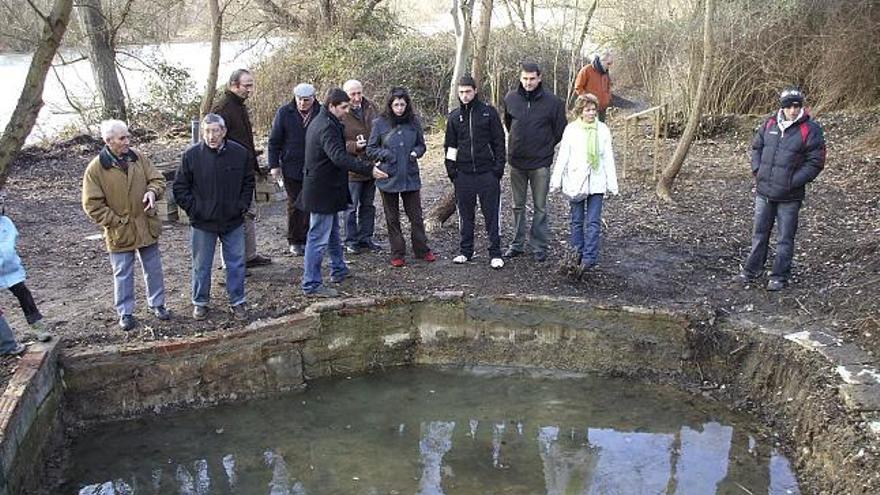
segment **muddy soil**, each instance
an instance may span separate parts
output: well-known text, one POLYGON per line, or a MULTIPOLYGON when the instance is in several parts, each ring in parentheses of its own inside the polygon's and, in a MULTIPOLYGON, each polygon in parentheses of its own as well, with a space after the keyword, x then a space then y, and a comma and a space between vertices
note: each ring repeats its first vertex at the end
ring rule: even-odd
MULTIPOLYGON (((653 143, 644 139, 631 147, 625 165, 620 117, 613 124, 621 195, 606 200, 603 216, 605 223, 599 267, 578 281, 560 273, 558 266, 568 247, 568 203, 560 196, 552 196, 549 207, 552 234, 550 259, 542 263, 525 256, 511 259, 502 270, 490 269, 482 221, 478 215, 477 258, 462 267, 450 261, 458 252, 457 220, 454 216, 428 238, 439 259, 434 264, 408 258, 406 268, 392 268, 387 252, 347 256, 353 276, 337 287, 347 296, 420 295, 449 289, 477 295, 525 293, 588 297, 602 302, 653 305, 706 305, 722 316, 738 314, 795 325, 833 328, 872 352, 880 352, 880 257, 876 254, 880 238, 880 150, 869 147, 853 151, 865 134, 880 122, 880 114, 836 114, 820 115, 829 142, 827 168, 808 191, 797 238, 792 285, 780 293, 770 293, 760 286, 744 287, 731 283, 749 248, 753 198, 749 159, 751 127, 759 122, 746 119, 720 136, 696 142, 676 183, 673 205, 657 201, 651 177, 653 143)), ((86 165, 100 147, 95 140, 80 138, 60 144, 23 151, 15 165, 6 188, 6 211, 21 231, 19 251, 28 270, 28 284, 55 334, 74 347, 174 338, 239 326, 229 314, 220 270, 214 272, 213 305, 209 320, 198 322, 191 319, 189 227, 178 223, 166 224, 161 241, 168 304, 175 317, 169 322, 160 322, 146 310, 142 280, 138 280, 138 328, 125 334, 119 330, 113 304, 111 267, 98 227, 87 219, 80 206, 81 178, 86 165)), ((258 240, 260 252, 273 258, 274 264, 249 270, 246 288, 251 320, 299 311, 311 302, 299 290, 303 259, 287 253, 284 201, 260 205, 258 240)), ((441 136, 432 135, 423 168, 423 207, 427 212, 450 187, 441 163, 441 136)), ((143 134, 134 141, 157 162, 174 168, 185 142, 156 140, 143 134)), ((510 242, 512 231, 509 182, 505 176, 502 206, 502 243, 510 242)), ((8 291, 0 303, 14 329, 27 328, 16 301, 8 291)), ((377 239, 387 246, 385 220, 377 197, 377 239)), ((672 154, 676 140, 662 142, 663 163, 672 154)), ((0 378, 16 364, 14 359, 3 360, 0 378)))

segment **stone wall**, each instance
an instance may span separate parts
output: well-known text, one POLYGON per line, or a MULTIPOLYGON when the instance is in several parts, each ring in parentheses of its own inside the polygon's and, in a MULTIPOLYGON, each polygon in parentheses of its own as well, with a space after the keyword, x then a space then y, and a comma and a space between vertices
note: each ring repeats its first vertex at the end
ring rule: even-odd
POLYGON ((33 345, 19 361, 17 370, 9 382, 0 400, 0 495, 21 494, 23 487, 31 485, 39 478, 47 447, 61 431, 59 406, 62 392, 57 365, 58 344, 57 341, 46 344, 33 345))

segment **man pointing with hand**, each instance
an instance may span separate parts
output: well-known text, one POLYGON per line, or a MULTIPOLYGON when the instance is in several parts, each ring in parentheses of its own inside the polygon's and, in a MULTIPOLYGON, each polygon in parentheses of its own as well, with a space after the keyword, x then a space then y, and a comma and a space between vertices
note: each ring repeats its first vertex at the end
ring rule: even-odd
POLYGON ((324 253, 328 251, 330 256, 331 282, 340 283, 345 279, 349 272, 343 256, 343 248, 340 237, 337 213, 345 210, 351 199, 348 186, 348 172, 352 171, 376 179, 385 179, 388 175, 372 165, 362 162, 346 152, 342 118, 349 112, 350 96, 340 88, 332 88, 327 92, 323 108, 308 129, 306 135, 303 187, 298 206, 302 210, 310 212, 310 225, 307 237, 304 262, 304 272, 301 286, 304 294, 316 297, 335 297, 338 293, 335 289, 324 287, 321 271, 324 253))

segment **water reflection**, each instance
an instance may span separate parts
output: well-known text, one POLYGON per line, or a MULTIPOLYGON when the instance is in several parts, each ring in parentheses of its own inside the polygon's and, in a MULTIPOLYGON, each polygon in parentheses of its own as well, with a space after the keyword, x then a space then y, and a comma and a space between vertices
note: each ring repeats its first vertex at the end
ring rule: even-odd
POLYGON ((649 389, 593 377, 569 380, 487 376, 421 370, 319 385, 304 396, 109 426, 76 441, 77 468, 71 471, 67 493, 84 495, 147 494, 227 494, 312 495, 325 493, 450 495, 493 493, 520 494, 626 494, 799 493, 788 460, 753 435, 740 419, 686 404, 691 399, 673 394, 651 399, 649 389), (605 397, 583 393, 603 388, 605 397), (115 444, 129 449, 114 452, 115 444), (144 455, 123 454, 134 449, 144 455))

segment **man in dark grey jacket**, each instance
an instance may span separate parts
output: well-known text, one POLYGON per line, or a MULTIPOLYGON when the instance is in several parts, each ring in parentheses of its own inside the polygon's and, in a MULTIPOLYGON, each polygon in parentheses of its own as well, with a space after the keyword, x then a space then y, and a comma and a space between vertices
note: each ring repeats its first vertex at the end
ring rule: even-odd
POLYGON ((208 113, 201 123, 203 142, 194 145, 185 151, 173 185, 174 197, 177 203, 188 215, 191 225, 192 271, 192 289, 193 317, 198 320, 206 319, 210 299, 211 273, 216 243, 220 240, 223 258, 226 268, 226 289, 234 317, 240 320, 248 319, 245 304, 245 246, 244 219, 252 200, 255 183, 250 151, 235 141, 226 139, 226 129, 224 119, 216 114, 208 113))
POLYGON ((771 231, 776 220, 778 235, 775 259, 766 290, 777 291, 786 287, 789 281, 794 250, 794 239, 798 224, 798 214, 805 195, 805 185, 816 178, 825 166, 826 148, 822 127, 812 119, 804 107, 804 95, 797 87, 787 87, 780 94, 780 109, 757 130, 752 145, 751 167, 756 183, 754 226, 750 255, 737 278, 740 282, 749 283, 763 275, 771 231))
POLYGON ((546 211, 551 166, 553 161, 555 147, 560 141, 567 123, 564 101, 543 88, 541 81, 541 72, 538 64, 526 62, 521 65, 521 76, 518 88, 508 93, 505 98, 504 122, 509 134, 509 159, 514 218, 514 238, 505 253, 504 257, 517 257, 525 252, 527 217, 526 211, 527 191, 531 188, 534 210, 529 238, 529 246, 535 260, 541 262, 546 261, 549 232, 549 226, 546 211))

